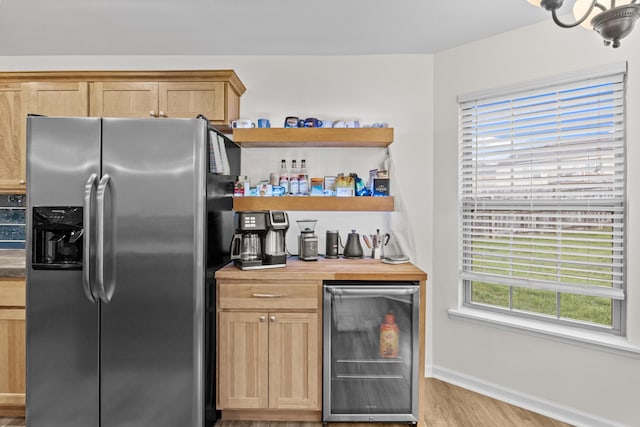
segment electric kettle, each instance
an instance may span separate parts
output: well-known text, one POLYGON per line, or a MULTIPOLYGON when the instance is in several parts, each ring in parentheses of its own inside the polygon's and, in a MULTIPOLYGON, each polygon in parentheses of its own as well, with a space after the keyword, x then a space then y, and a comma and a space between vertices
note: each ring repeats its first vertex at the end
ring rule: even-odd
POLYGON ((352 232, 348 234, 347 240, 346 244, 344 248, 344 258, 363 258, 363 250, 362 246, 360 242, 360 237, 358 233, 353 229, 352 232))

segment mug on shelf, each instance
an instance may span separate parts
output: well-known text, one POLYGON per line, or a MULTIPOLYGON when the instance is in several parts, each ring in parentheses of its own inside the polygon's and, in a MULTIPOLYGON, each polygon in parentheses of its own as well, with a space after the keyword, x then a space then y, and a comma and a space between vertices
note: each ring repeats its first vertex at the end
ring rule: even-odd
POLYGON ((323 123, 322 121, 317 119, 318 118, 306 118, 303 123, 304 123, 302 127, 305 127, 310 128, 308 127, 315 128, 322 127, 323 123))
POLYGON ((239 119, 231 122, 231 127, 234 128, 255 128, 256 126, 254 122, 250 120, 246 119, 239 119))
POLYGON ((263 118, 261 118, 257 120, 259 129, 260 128, 269 128, 271 127, 269 119, 263 118))
POLYGON ((294 116, 289 116, 285 118, 284 125, 285 128, 295 128, 299 127, 299 118, 294 116))

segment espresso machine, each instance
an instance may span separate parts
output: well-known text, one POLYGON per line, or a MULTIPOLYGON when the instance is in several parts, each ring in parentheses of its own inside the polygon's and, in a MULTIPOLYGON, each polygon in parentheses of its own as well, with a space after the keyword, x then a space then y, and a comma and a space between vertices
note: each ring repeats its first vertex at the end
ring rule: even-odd
POLYGON ((237 267, 243 270, 286 267, 286 258, 285 235, 289 227, 288 214, 283 211, 248 211, 236 213, 236 230, 231 243, 231 258, 237 267))

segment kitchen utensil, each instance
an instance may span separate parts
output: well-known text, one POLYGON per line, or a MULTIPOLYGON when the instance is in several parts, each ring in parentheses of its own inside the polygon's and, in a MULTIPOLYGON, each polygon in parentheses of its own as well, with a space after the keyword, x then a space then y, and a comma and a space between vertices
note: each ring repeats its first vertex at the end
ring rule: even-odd
POLYGON ((372 245, 370 239, 369 241, 369 236, 365 235, 363 235, 363 239, 365 242, 366 246, 370 249, 372 248, 372 245))
POLYGON ((289 116, 285 118, 284 125, 285 128, 296 128, 298 127, 299 119, 298 117, 294 116, 289 116))
POLYGON ((246 119, 239 119, 231 122, 231 127, 234 128, 254 128, 256 127, 254 122, 250 120, 246 119))
POLYGON ((363 258, 363 250, 362 246, 360 242, 360 235, 355 231, 357 230, 352 230, 352 232, 348 234, 347 242, 344 249, 344 258, 363 258))
POLYGON ((340 236, 337 230, 327 230, 326 235, 326 243, 325 258, 333 259, 334 258, 338 258, 338 247, 340 236))
POLYGON ((243 234, 234 234, 231 245, 231 259, 238 259, 244 261, 256 260, 260 258, 261 254, 260 235, 253 233, 247 233, 243 234))
POLYGON ((313 261, 318 259, 318 237, 314 233, 317 222, 315 219, 307 219, 303 220, 296 220, 301 233, 299 237, 299 253, 298 255, 299 259, 306 261, 313 261))

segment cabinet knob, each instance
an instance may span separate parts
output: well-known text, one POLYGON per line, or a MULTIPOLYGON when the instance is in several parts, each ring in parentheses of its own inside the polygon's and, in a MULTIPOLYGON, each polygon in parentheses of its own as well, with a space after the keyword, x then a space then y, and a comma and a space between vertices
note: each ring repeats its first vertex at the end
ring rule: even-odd
POLYGON ((270 318, 269 318, 271 322, 275 322, 277 320, 276 317, 277 316, 270 316, 270 318))
POLYGON ((149 114, 151 117, 156 117, 155 115, 155 111, 153 110, 151 110, 149 114))
POLYGON ((24 180, 19 180, 19 184, 21 185, 25 185, 26 183, 26 181, 24 180))
POLYGON ((259 322, 265 322, 266 320, 266 316, 260 316, 259 320, 261 321, 259 322))
POLYGON ((159 111, 159 116, 162 117, 166 117, 166 115, 163 111, 159 111))

